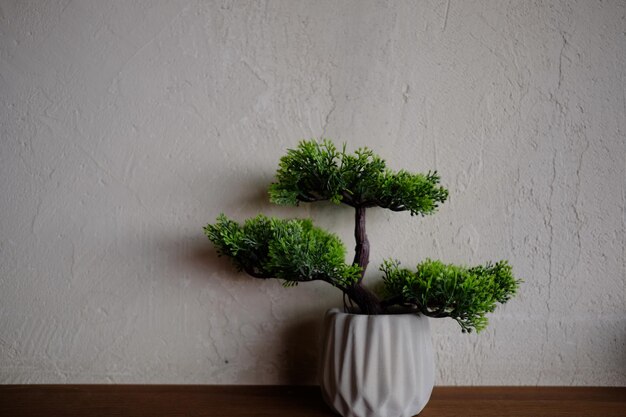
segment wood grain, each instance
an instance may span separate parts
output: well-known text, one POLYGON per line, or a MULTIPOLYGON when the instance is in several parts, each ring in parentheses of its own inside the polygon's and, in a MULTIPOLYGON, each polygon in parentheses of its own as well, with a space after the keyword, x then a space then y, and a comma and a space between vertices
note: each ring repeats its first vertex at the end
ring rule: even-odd
MULTIPOLYGON (((318 417, 335 415, 322 401, 319 388, 311 386, 205 386, 168 385, 0 385, 0 417, 57 416, 203 416, 232 417, 240 416, 253 417, 260 416, 274 417, 289 416, 318 417)), ((429 403, 419 417, 544 417, 571 416, 600 417, 626 417, 626 388, 552 387, 436 387, 429 403)))

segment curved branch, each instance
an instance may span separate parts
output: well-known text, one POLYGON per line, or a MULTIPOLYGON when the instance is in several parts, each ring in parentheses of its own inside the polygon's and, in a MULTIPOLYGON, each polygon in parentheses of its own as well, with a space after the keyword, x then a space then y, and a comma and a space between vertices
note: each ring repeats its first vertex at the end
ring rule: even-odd
MULTIPOLYGON (((326 282, 341 290, 344 294, 349 288, 337 282, 326 276, 317 276, 313 278, 286 280, 292 282, 302 282, 321 281, 326 282)), ((260 273, 255 271, 252 267, 247 267, 242 270, 249 275, 255 278, 262 279, 280 279, 284 280, 284 278, 279 278, 272 275, 260 273)))
POLYGON ((342 203, 352 207, 356 206, 355 205, 355 203, 351 194, 344 190, 341 193, 342 199, 342 203))
POLYGON ((438 318, 449 317, 450 313, 445 311, 444 309, 429 310, 427 307, 419 306, 418 304, 418 307, 422 313, 423 314, 429 317, 438 318))
POLYGON ((265 279, 276 278, 274 277, 269 275, 256 272, 254 270, 252 267, 246 267, 242 269, 248 274, 255 278, 264 279, 265 279))
POLYGON ((298 193, 297 199, 304 202, 313 202, 325 200, 323 198, 319 198, 314 196, 308 195, 307 195, 300 193, 299 195, 298 193))
POLYGON ((404 297, 401 295, 396 295, 381 301, 381 305, 384 309, 385 308, 396 305, 402 304, 404 301, 404 297))
POLYGON ((358 283, 356 283, 343 292, 359 307, 360 313, 371 315, 382 314, 384 310, 377 296, 367 288, 358 283))

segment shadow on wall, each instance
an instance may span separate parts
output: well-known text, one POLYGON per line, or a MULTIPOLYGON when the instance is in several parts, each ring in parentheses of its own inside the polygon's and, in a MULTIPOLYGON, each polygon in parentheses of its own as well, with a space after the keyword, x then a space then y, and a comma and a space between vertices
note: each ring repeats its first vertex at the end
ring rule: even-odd
MULTIPOLYGON (((277 377, 281 384, 296 385, 316 385, 319 347, 319 339, 323 318, 319 311, 306 310, 301 312, 297 318, 282 322, 275 337, 270 338, 271 346, 267 346, 267 340, 263 341, 260 340, 253 342, 259 346, 251 348, 260 352, 268 350, 276 353, 275 369, 278 373, 277 377)), ((186 252, 180 261, 185 263, 185 267, 191 268, 195 271, 207 271, 205 279, 210 279, 211 276, 224 281, 224 285, 236 288, 240 286, 249 286, 255 279, 242 272, 236 273, 229 258, 218 256, 215 250, 208 240, 201 239, 186 244, 186 252)))
POLYGON ((322 316, 319 319, 305 318, 285 327, 280 339, 281 343, 286 349, 281 356, 283 356, 282 365, 279 369, 279 380, 288 385, 317 385, 317 378, 318 356, 320 341, 319 341, 322 323, 322 316))
POLYGON ((196 271, 219 272, 223 271, 230 275, 239 276, 243 274, 232 274, 232 263, 227 257, 220 257, 215 249, 206 238, 202 239, 194 239, 193 242, 186 245, 186 250, 181 260, 186 264, 196 271))
POLYGON ((626 326, 625 326, 622 331, 621 335, 617 338, 618 342, 618 346, 621 346, 621 349, 617 350, 622 353, 621 354, 621 365, 622 363, 621 370, 622 375, 626 380, 626 326))
MULTIPOLYGON (((196 231, 188 232, 174 240, 165 238, 167 247, 173 252, 175 258, 173 267, 183 272, 182 276, 191 277, 199 283, 208 280, 217 280, 217 286, 244 297, 250 296, 248 289, 254 288, 254 278, 242 272, 237 272, 229 258, 218 256, 216 249, 204 235, 202 229, 207 223, 213 223, 220 212, 240 222, 261 213, 271 216, 288 217, 307 217, 311 215, 309 206, 293 207, 280 207, 269 202, 268 187, 274 178, 267 175, 249 175, 239 176, 228 187, 218 186, 211 194, 191 203, 195 206, 215 207, 218 200, 219 206, 206 213, 207 217, 202 219, 196 231), (241 295, 239 291, 244 288, 247 295, 241 295)), ((251 349, 259 352, 268 351, 273 352, 275 362, 272 369, 279 373, 275 376, 282 384, 303 385, 317 385, 317 371, 319 344, 319 336, 324 316, 316 309, 312 310, 305 307, 293 320, 284 320, 277 329, 277 333, 271 339, 271 346, 266 345, 268 340, 249 341, 255 344, 251 349)), ((262 371, 257 369, 250 375, 255 375, 262 371)), ((199 179, 195 184, 208 183, 199 179)), ((218 314, 213 319, 221 321, 218 314)), ((230 362, 230 366, 236 363, 236 359, 230 362)), ((235 333, 225 337, 236 337, 235 333)), ((193 217, 197 217, 197 210, 193 217)))
MULTIPOLYGON (((207 213, 207 217, 202 219, 197 228, 197 232, 190 236, 186 242, 176 242, 175 250, 183 250, 180 261, 195 271, 205 271, 209 273, 222 272, 237 279, 249 277, 236 273, 230 260, 219 256, 211 243, 204 235, 202 229, 207 223, 214 223, 219 213, 224 213, 238 221, 265 211, 271 206, 267 192, 270 182, 267 177, 251 176, 227 187, 222 187, 215 193, 194 203, 199 207, 210 206, 210 201, 220 201, 219 211, 207 213), (231 190, 245 190, 236 194, 231 190)), ((196 182, 200 184, 210 183, 206 177, 196 182)))

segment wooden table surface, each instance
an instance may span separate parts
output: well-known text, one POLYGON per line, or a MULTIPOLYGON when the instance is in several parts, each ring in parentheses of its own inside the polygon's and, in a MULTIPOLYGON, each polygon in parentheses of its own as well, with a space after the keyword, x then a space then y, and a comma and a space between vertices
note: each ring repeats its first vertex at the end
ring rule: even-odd
MULTIPOLYGON (((211 416, 324 417, 336 415, 323 403, 319 388, 314 386, 209 386, 163 385, 0 385, 0 417, 46 416, 211 416)), ((504 417, 508 416, 531 417, 583 416, 588 417, 626 417, 626 388, 550 387, 436 387, 429 403, 419 417, 504 417)))

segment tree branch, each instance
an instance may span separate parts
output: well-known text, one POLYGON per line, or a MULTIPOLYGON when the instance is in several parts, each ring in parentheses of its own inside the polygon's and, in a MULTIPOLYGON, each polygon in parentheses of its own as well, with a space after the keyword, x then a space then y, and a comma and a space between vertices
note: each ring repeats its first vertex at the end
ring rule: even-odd
POLYGON ((343 190, 341 193, 342 197, 342 203, 343 203, 349 206, 354 207, 355 205, 353 198, 353 196, 349 193, 347 191, 343 190))
POLYGON ((404 301, 404 297, 401 295, 397 295, 392 297, 391 297, 381 301, 381 305, 384 309, 391 306, 400 304, 404 301))
POLYGON ((314 202, 324 200, 324 199, 309 195, 307 195, 300 193, 299 195, 298 193, 297 199, 304 202, 314 202))
POLYGON ((384 309, 381 305, 380 301, 375 294, 365 287, 358 283, 355 284, 347 288, 344 292, 359 308, 361 314, 375 315, 384 313, 384 309))
POLYGON ((245 272, 255 278, 264 279, 266 279, 275 278, 271 276, 266 274, 256 273, 252 267, 245 267, 244 270, 245 272))

